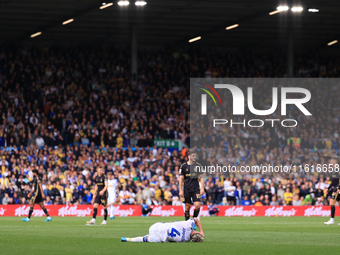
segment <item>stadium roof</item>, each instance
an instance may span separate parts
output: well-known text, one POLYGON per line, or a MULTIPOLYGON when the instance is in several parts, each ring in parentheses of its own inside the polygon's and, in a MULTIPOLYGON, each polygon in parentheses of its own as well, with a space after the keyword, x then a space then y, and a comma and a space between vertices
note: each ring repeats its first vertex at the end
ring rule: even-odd
MULTIPOLYGON (((190 0, 147 0, 147 5, 143 7, 138 7, 134 5, 135 0, 130 0, 130 5, 126 7, 117 6, 117 1, 112 1, 113 5, 104 9, 99 8, 104 1, 92 0, 0 0, 0 41, 23 41, 69 43, 113 42, 117 44, 131 44, 131 28, 133 24, 137 24, 138 34, 138 42, 139 46, 154 45, 179 44, 189 44, 188 40, 198 36, 203 38, 194 44, 214 46, 241 47, 252 45, 263 47, 286 47, 287 43, 288 31, 293 31, 295 45, 301 48, 308 49, 326 46, 328 42, 338 39, 340 42, 340 20, 339 16, 340 6, 340 1, 318 0, 287 2, 283 4, 281 0, 214 0, 210 1, 190 0), (271 15, 268 14, 274 10, 281 4, 289 6, 301 6, 305 9, 300 13, 294 13, 290 10, 271 15), (226 27, 239 23, 237 28, 226 31, 226 27), (29 36, 41 30, 42 34, 34 38, 29 36), (71 23, 62 26, 62 22, 71 19, 75 20, 71 23), (307 12, 311 8, 317 8, 320 12, 307 12)), ((338 48, 340 43, 333 46, 338 48)))

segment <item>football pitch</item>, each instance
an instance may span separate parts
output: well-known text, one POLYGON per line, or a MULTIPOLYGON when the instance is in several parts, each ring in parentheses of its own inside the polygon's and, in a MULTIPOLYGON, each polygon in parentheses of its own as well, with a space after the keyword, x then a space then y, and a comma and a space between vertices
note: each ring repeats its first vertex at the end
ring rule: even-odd
POLYGON ((101 226, 102 217, 98 217, 96 226, 88 226, 84 223, 91 218, 67 217, 54 217, 52 222, 44 222, 45 218, 32 217, 31 222, 23 222, 17 217, 0 217, 0 255, 26 254, 43 255, 52 254, 131 254, 157 255, 208 254, 322 254, 337 254, 340 250, 340 228, 337 224, 328 226, 322 224, 329 219, 325 217, 220 217, 201 218, 202 224, 205 234, 205 242, 198 243, 121 243, 119 238, 141 236, 147 234, 150 226, 156 222, 167 222, 183 220, 183 217, 149 217, 145 218, 135 217, 119 217, 113 220, 108 220, 108 225, 101 226))

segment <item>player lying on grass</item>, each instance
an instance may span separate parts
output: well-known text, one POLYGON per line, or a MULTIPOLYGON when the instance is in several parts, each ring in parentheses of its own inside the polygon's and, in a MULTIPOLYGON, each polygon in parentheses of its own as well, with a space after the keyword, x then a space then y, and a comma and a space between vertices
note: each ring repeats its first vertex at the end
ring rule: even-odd
POLYGON ((188 242, 191 240, 194 242, 203 242, 204 238, 204 233, 200 221, 196 218, 192 218, 186 221, 181 221, 166 223, 159 222, 152 225, 149 229, 149 234, 145 236, 138 237, 132 238, 121 238, 121 242, 151 242, 155 243, 168 242, 188 242), (200 232, 193 230, 194 224, 199 228, 200 232))

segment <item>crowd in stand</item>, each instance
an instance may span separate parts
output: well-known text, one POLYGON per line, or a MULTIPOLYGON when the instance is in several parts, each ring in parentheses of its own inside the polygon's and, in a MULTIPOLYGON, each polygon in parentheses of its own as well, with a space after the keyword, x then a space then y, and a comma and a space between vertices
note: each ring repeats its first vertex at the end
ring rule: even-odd
MULTIPOLYGON (((130 79, 129 51, 112 48, 100 49, 81 47, 61 48, 57 47, 31 48, 12 46, 0 46, 0 168, 0 204, 28 204, 27 194, 31 191, 32 170, 37 168, 42 178, 43 191, 46 197, 45 204, 90 204, 93 198, 95 169, 100 165, 104 166, 106 173, 111 170, 119 183, 119 204, 162 204, 181 205, 178 196, 178 184, 179 166, 187 160, 185 153, 154 147, 154 139, 178 139, 190 146, 190 93, 189 77, 286 77, 285 59, 272 55, 258 55, 235 53, 220 54, 216 52, 190 49, 183 50, 151 52, 142 51, 138 52, 138 85, 132 86, 130 79)), ((201 150, 199 160, 212 164, 220 158, 228 158, 228 162, 237 165, 241 163, 256 165, 265 162, 285 165, 289 163, 313 165, 327 161, 329 156, 340 148, 339 128, 340 110, 335 106, 340 92, 336 83, 331 91, 318 91, 318 99, 313 116, 321 125, 302 124, 300 128, 293 131, 289 129, 262 130, 237 130, 223 138, 220 149, 213 151, 201 150), (331 124, 324 129, 324 121, 331 124)), ((204 203, 246 205, 304 205, 329 203, 323 192, 330 179, 315 178, 301 179, 277 178, 273 179, 229 178, 205 175, 205 194, 202 199, 204 203)), ((298 56, 295 64, 297 77, 339 77, 340 59, 335 57, 298 56)))

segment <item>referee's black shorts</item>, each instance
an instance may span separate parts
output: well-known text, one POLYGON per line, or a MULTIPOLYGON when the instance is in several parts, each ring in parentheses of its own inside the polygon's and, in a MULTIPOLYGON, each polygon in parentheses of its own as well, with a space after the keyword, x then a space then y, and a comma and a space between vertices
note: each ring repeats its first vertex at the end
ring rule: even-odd
POLYGON ((106 191, 104 194, 105 195, 100 196, 102 195, 97 194, 95 198, 94 204, 96 204, 96 203, 100 205, 103 205, 105 208, 107 205, 108 195, 106 191))
POLYGON ((335 190, 333 190, 331 198, 337 201, 340 201, 340 194, 335 190))
POLYGON ((200 191, 201 190, 197 189, 193 191, 184 190, 184 202, 190 204, 193 202, 201 202, 201 198, 200 191))

